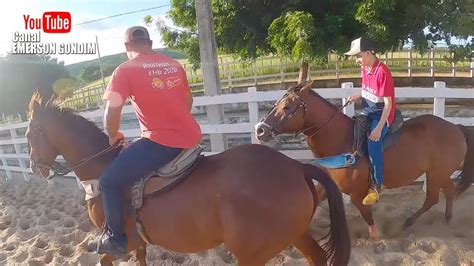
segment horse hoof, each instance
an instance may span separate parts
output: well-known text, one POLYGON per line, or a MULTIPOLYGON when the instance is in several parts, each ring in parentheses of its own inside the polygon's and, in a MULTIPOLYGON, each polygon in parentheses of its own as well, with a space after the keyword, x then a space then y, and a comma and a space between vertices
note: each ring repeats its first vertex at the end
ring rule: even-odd
POLYGON ((406 229, 414 224, 415 220, 416 219, 410 218, 408 218, 405 222, 403 226, 404 229, 406 229))
POLYGON ((374 240, 378 240, 379 236, 378 230, 376 225, 375 224, 370 226, 369 227, 369 234, 370 238, 374 240))

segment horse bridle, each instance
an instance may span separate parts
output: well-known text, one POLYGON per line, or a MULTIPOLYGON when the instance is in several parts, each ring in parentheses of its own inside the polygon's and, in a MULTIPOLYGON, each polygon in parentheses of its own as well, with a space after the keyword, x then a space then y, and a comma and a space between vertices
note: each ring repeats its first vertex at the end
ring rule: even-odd
MULTIPOLYGON (((46 179, 51 179, 56 176, 63 176, 78 168, 79 167, 84 165, 94 159, 116 148, 122 144, 120 142, 116 142, 115 144, 110 146, 91 156, 80 160, 76 163, 70 167, 64 166, 59 162, 55 161, 53 163, 51 166, 41 163, 33 159, 30 159, 36 167, 42 168, 44 170, 52 170, 55 175, 45 177, 40 170, 40 176, 46 179)), ((34 132, 31 133, 35 139, 40 135, 44 135, 44 132, 40 125, 35 125, 33 128, 34 132)), ((38 152, 39 154, 39 150, 37 148, 38 152)))
POLYGON ((269 128, 271 134, 274 138, 280 134, 285 133, 290 134, 294 134, 294 137, 296 137, 300 134, 312 129, 317 128, 308 138, 310 138, 314 136, 322 130, 335 116, 347 106, 350 102, 348 101, 329 117, 323 121, 319 127, 318 126, 319 123, 315 124, 303 129, 291 132, 280 132, 277 130, 277 126, 271 126, 264 122, 266 120, 270 113, 272 113, 279 103, 289 96, 290 94, 296 98, 299 102, 298 106, 295 109, 291 114, 285 116, 283 120, 281 120, 279 124, 283 122, 292 118, 300 108, 303 108, 303 121, 305 118, 307 106, 306 102, 298 95, 294 93, 288 91, 282 98, 282 99, 276 102, 273 106, 271 110, 262 118, 260 123, 265 126, 269 128))
MULTIPOLYGON (((40 125, 36 125, 31 128, 31 123, 29 127, 33 130, 30 130, 31 134, 34 139, 34 142, 37 146, 38 142, 38 138, 40 135, 44 135, 44 132, 40 125)), ((42 163, 38 160, 38 161, 31 158, 30 159, 33 163, 34 166, 40 170, 39 173, 43 178, 48 178, 47 176, 43 176, 42 171, 43 170, 48 171, 52 168, 51 167, 47 165, 42 163)), ((33 146, 30 141, 28 148, 30 149, 35 148, 37 152, 39 155, 40 153, 39 148, 31 146, 33 146)), ((37 157, 41 158, 41 156, 40 155, 37 157)))

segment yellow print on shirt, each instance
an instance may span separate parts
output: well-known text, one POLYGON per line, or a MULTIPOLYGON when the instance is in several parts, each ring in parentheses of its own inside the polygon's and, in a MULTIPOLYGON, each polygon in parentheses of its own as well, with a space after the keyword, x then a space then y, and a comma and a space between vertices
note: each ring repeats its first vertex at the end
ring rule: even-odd
POLYGON ((165 87, 165 83, 159 78, 153 78, 151 84, 154 89, 163 89, 165 87))

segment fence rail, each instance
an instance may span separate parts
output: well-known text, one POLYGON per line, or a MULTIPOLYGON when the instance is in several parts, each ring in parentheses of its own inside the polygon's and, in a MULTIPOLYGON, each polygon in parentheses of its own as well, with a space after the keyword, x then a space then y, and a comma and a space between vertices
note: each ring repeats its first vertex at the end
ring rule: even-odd
MULTIPOLYGON (((247 104, 248 110, 249 122, 230 124, 200 124, 203 134, 224 133, 251 133, 250 143, 259 143, 254 132, 254 125, 260 120, 259 103, 266 102, 273 102, 279 99, 284 95, 285 91, 257 91, 257 87, 250 87, 247 92, 241 93, 211 96, 195 97, 193 107, 200 107, 212 105, 237 104, 247 104)), ((0 126, 0 176, 4 176, 8 180, 12 178, 12 173, 21 173, 27 182, 32 174, 29 167, 27 140, 24 135, 28 126, 27 122, 0 126)), ((396 94, 398 99, 429 98, 433 99, 433 114, 453 123, 474 126, 474 117, 445 117, 446 99, 474 99, 474 88, 466 89, 454 89, 446 88, 445 82, 435 82, 433 88, 422 88, 410 87, 396 88, 396 94)), ((343 103, 348 96, 359 93, 361 88, 354 88, 351 82, 341 84, 341 88, 321 89, 313 89, 326 99, 339 99, 343 103)), ((303 150, 279 150, 283 153, 296 160, 308 160, 314 158, 309 149, 303 150)), ((103 109, 81 112, 82 116, 92 120, 100 120, 103 114, 103 109)), ((122 130, 126 138, 135 138, 140 136, 140 128, 135 128, 122 130)), ((351 117, 355 114, 354 104, 344 108, 343 113, 351 117)), ((130 114, 134 112, 130 105, 124 107, 123 114, 130 114)), ((211 150, 204 155, 210 155, 220 152, 211 150)), ((419 180, 424 180, 422 175, 419 180)))

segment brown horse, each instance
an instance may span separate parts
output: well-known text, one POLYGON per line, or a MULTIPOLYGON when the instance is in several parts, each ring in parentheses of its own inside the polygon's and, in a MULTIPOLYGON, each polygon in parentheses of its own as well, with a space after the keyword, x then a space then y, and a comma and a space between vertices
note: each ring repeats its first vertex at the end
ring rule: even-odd
MULTIPOLYGON (((262 265, 290 245, 294 245, 313 265, 326 265, 327 261, 334 265, 347 265, 350 254, 350 241, 341 194, 336 185, 324 171, 314 166, 296 161, 275 150, 262 145, 243 145, 215 155, 204 157, 190 175, 173 189, 150 198, 146 198, 136 216, 142 223, 146 234, 152 243, 177 252, 188 253, 202 252, 223 243, 225 247, 234 254, 240 265, 262 265), (309 227, 316 207, 319 202, 311 179, 322 183, 328 196, 330 209, 330 229, 327 243, 322 248, 310 234, 309 227)), ((42 106, 40 96, 35 95, 30 102, 30 109, 32 114, 27 133, 27 138, 30 145, 30 161, 33 172, 44 177, 49 175, 49 171, 56 157, 61 154, 70 166, 109 147, 107 136, 93 123, 67 109, 60 109, 52 100, 42 106)), ((116 149, 102 155, 75 169, 75 173, 81 181, 97 179, 120 150, 116 149)), ((146 247, 145 242, 135 235, 135 217, 129 213, 125 219, 126 231, 129 238, 128 251, 136 250, 140 263, 145 265, 146 247)), ((104 219, 100 196, 87 201, 89 217, 98 228, 102 226, 104 219)), ((115 258, 106 254, 101 260, 101 264, 110 264, 115 258)))
MULTIPOLYGON (((395 188, 407 185, 411 183, 426 172, 427 190, 427 197, 422 207, 405 221, 404 227, 412 225, 421 215, 439 201, 439 192, 441 188, 446 198, 446 209, 445 216, 447 223, 451 219, 453 200, 456 194, 460 194, 470 186, 474 178, 474 133, 463 126, 453 124, 433 115, 423 115, 406 121, 403 126, 402 132, 397 144, 390 147, 384 151, 384 185, 388 188, 395 188), (463 169, 456 189, 450 177, 457 169, 463 169)), ((273 136, 284 133, 305 133, 307 143, 316 157, 325 157, 349 152, 353 152, 353 120, 344 114, 336 107, 312 90, 312 82, 291 87, 282 99, 278 101, 270 112, 256 127, 256 133, 259 140, 264 141, 270 140, 273 136)), ((362 204, 362 200, 366 196, 369 185, 369 164, 367 158, 363 158, 351 167, 335 169, 328 169, 330 175, 342 191, 350 196, 353 203, 358 209, 369 226, 369 232, 372 237, 377 237, 377 229, 373 220, 371 207, 362 204)))

